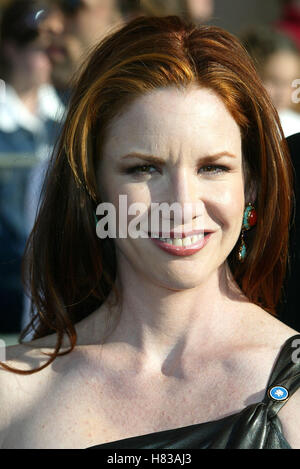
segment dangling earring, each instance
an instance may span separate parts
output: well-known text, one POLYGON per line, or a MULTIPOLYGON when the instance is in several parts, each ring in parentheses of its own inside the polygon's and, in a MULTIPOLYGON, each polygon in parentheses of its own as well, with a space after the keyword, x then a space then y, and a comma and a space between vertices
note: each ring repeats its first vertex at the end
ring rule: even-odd
POLYGON ((238 260, 243 263, 245 259, 247 254, 247 250, 246 245, 244 241, 244 232, 251 229, 252 227, 256 225, 257 221, 257 213, 255 209, 250 202, 248 205, 245 210, 244 213, 243 223, 242 227, 241 238, 241 242, 238 253, 238 260))

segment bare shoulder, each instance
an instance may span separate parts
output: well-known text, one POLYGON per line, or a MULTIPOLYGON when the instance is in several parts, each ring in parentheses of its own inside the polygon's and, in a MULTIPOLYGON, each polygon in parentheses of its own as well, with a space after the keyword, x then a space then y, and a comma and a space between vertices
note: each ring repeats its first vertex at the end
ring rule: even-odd
MULTIPOLYGON (((262 308, 256 307, 252 310, 254 314, 253 318, 256 318, 256 327, 252 330, 256 332, 254 342, 257 346, 257 352, 261 359, 261 369, 266 372, 266 376, 268 376, 268 368, 270 373, 286 341, 294 337, 296 338, 291 343, 291 353, 295 353, 294 357, 300 361, 300 332, 291 328, 275 317, 266 312, 262 308)), ((293 449, 300 449, 300 387, 288 400, 278 413, 278 417, 281 423, 284 436, 293 449)), ((300 373, 300 365, 298 369, 295 373, 300 373)))
POLYGON ((245 320, 244 325, 244 337, 249 337, 254 346, 268 348, 279 352, 281 348, 288 339, 299 334, 300 336, 300 332, 288 326, 278 318, 272 315, 260 307, 253 304, 251 304, 245 312, 248 316, 245 320))
MULTIPOLYGON (((292 449, 300 449, 300 383, 300 379, 298 379, 299 383, 299 387, 297 391, 292 395, 280 410, 278 414, 278 417, 282 426, 282 431, 285 438, 288 442, 292 449)), ((300 357, 299 349, 300 345, 300 337, 299 332, 288 327, 286 340, 291 338, 296 335, 299 335, 295 340, 291 342, 291 361, 299 363, 300 357)), ((300 374, 300 364, 295 370, 295 374, 300 374)), ((286 328, 282 328, 283 333, 286 328)))
POLYGON ((249 303, 245 306, 240 305, 235 327, 230 338, 233 345, 224 348, 226 361, 228 359, 228 366, 235 371, 236 375, 239 380, 239 384, 246 394, 249 393, 249 383, 251 383, 250 389, 257 390, 253 391, 252 404, 263 397, 276 362, 284 344, 290 338, 298 334, 297 331, 289 327, 266 311, 258 306, 249 303))
MULTIPOLYGON (((36 385, 36 377, 38 374, 33 371, 44 365, 49 360, 49 356, 45 355, 46 350, 50 351, 52 349, 46 349, 42 347, 34 347, 29 344, 19 344, 17 345, 7 346, 5 350, 4 359, 1 363, 0 368, 0 397, 1 403, 0 408, 3 408, 3 403, 5 403, 5 409, 9 410, 10 406, 12 410, 16 408, 15 403, 15 399, 18 399, 20 390, 29 391, 36 385)), ((17 405, 21 405, 24 400, 23 398, 17 405)), ((47 375, 44 371, 43 376, 47 375)))
MULTIPOLYGON (((46 337, 15 345, 7 346, 4 354, 5 358, 1 367, 0 365, 0 379, 8 379, 12 376, 22 376, 29 375, 37 369, 43 367, 49 360, 51 354, 55 351, 56 343, 56 335, 51 335, 46 337), (15 368, 15 373, 7 368, 15 368)), ((68 349, 66 341, 64 341, 59 351, 64 351, 68 349)))
MULTIPOLYGON (((291 396, 278 413, 278 417, 281 423, 284 436, 293 449, 300 449, 300 378, 299 381, 299 389, 291 396)), ((293 329, 278 321, 280 323, 276 325, 276 331, 278 335, 278 346, 282 341, 280 349, 281 349, 285 341, 295 336, 299 335, 299 337, 295 337, 295 340, 291 342, 291 361, 295 363, 299 363, 300 357, 299 349, 300 345, 300 332, 293 329)), ((300 373, 300 363, 295 370, 296 375, 300 373)))
POLYGON ((18 421, 21 415, 26 412, 26 409, 33 405, 35 399, 38 399, 45 389, 53 380, 54 373, 52 365, 46 366, 50 358, 49 354, 55 350, 55 341, 54 337, 49 337, 44 340, 33 341, 29 343, 7 346, 3 354, 0 366, 0 448, 3 447, 3 443, 14 422, 18 421), (40 371, 36 372, 37 371, 40 367, 40 371))

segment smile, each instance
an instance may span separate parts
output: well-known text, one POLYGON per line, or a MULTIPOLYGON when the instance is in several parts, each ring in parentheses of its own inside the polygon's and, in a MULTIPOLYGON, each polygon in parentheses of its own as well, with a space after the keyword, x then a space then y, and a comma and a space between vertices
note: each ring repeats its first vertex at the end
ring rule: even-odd
POLYGON ((185 256, 192 255, 204 248, 208 242, 213 233, 204 234, 191 236, 190 237, 180 238, 170 239, 172 238, 151 238, 151 241, 155 243, 159 248, 171 254, 178 256, 185 256))
POLYGON ((158 238, 158 240, 164 243, 169 244, 175 246, 181 246, 179 247, 193 245, 204 238, 204 234, 200 234, 202 235, 195 235, 182 238, 158 238))

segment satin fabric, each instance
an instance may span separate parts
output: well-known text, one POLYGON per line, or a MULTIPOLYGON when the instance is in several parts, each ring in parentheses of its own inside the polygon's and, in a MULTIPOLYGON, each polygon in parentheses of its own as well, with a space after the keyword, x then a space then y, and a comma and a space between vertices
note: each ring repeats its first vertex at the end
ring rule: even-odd
POLYGON ((300 386, 300 333, 286 340, 281 350, 270 375, 263 401, 248 406, 240 412, 218 420, 193 425, 124 439, 94 446, 86 449, 292 449, 283 434, 278 412, 287 401, 300 386), (284 386, 290 393, 288 399, 284 401, 275 401, 270 397, 268 391, 274 386, 284 386), (297 355, 297 346, 299 350, 297 355))

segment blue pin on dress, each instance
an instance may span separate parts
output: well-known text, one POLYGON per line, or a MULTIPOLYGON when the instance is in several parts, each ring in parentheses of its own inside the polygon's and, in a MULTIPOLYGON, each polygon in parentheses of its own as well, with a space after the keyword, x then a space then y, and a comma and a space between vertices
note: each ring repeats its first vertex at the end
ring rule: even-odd
POLYGON ((268 394, 271 399, 275 401, 283 401, 287 400, 289 396, 289 392, 288 391, 284 386, 278 385, 277 386, 273 386, 268 390, 268 394))

